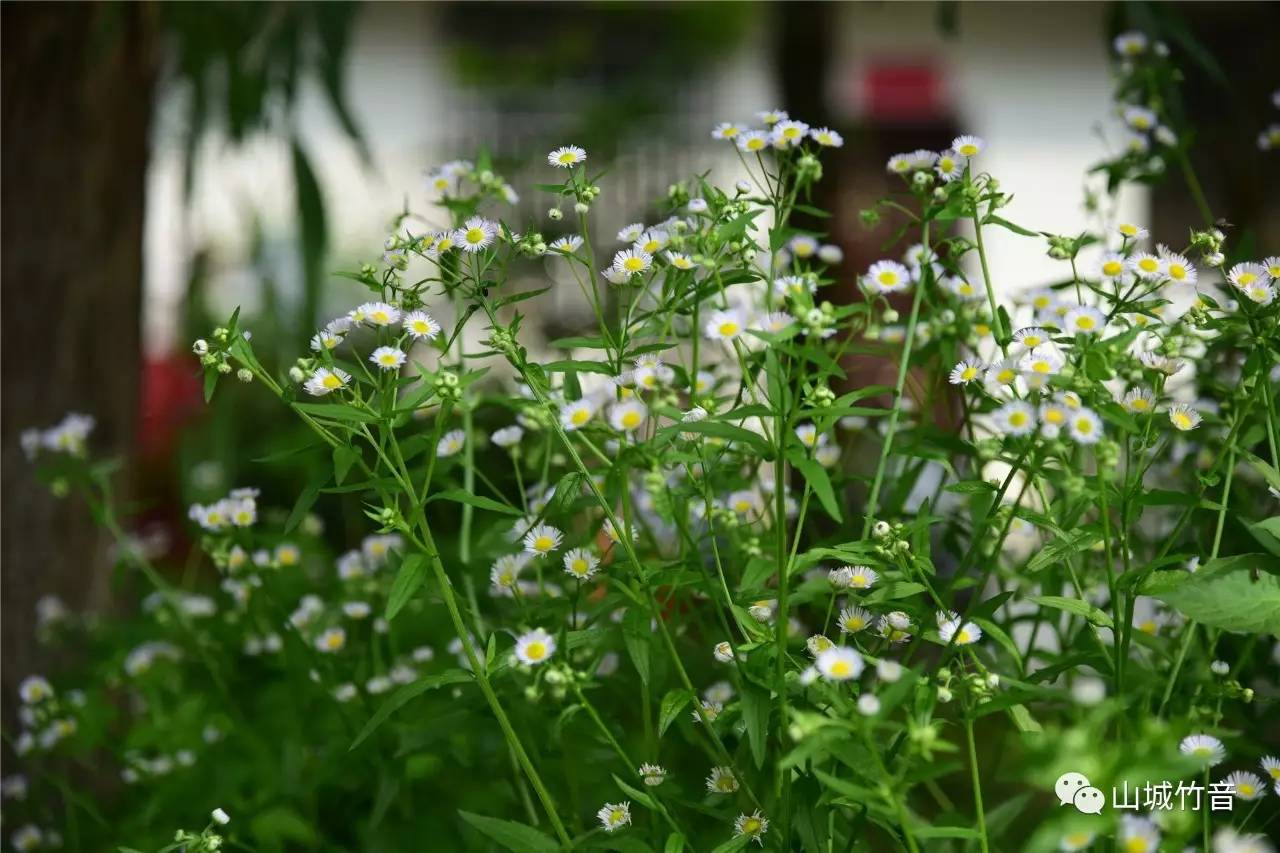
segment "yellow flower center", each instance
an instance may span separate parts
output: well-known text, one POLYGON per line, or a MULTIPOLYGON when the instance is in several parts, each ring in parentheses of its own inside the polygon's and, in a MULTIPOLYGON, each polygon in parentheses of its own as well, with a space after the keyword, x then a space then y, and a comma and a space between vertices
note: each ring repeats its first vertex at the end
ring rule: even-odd
POLYGON ((1064 415, 1061 410, 1054 408, 1045 410, 1043 419, 1052 424, 1061 424, 1065 419, 1064 415))
POLYGON ((573 412, 570 419, 575 426, 580 426, 586 423, 589 418, 590 414, 586 409, 579 408, 573 412))
POLYGON ((1237 279, 1240 285, 1243 286, 1253 283, 1257 277, 1254 273, 1245 271, 1239 274, 1237 279))
POLYGON ((978 372, 977 368, 971 366, 964 369, 961 375, 961 379, 966 382, 970 381, 976 378, 978 372))
POLYGON ((1076 421, 1076 430, 1083 434, 1091 434, 1093 427, 1093 422, 1086 418, 1081 418, 1076 421))
POLYGON ((892 271, 884 271, 877 275, 878 282, 883 286, 890 287, 897 284, 898 280, 898 275, 892 271))
POLYGON ((633 429, 638 426, 641 420, 640 413, 633 411, 629 411, 624 413, 621 419, 622 426, 626 429, 633 429))
POLYGON ((990 333, 990 326, 984 323, 979 323, 974 325, 974 330, 979 337, 984 337, 990 333))
POLYGON ((585 575, 589 570, 589 565, 586 560, 579 558, 572 562, 571 567, 572 573, 579 575, 585 575))
POLYGON ((558 160, 561 164, 570 165, 574 164, 576 162, 577 158, 576 154, 571 151, 566 151, 559 155, 558 160))
POLYGON ((1146 411, 1149 407, 1149 402, 1147 399, 1139 397, 1132 400, 1130 406, 1133 411, 1146 411))
POLYGON ((964 144, 959 149, 959 153, 967 157, 975 156, 979 152, 977 146, 972 144, 964 144))
POLYGON ((1125 853, 1148 853, 1149 847, 1146 839, 1139 836, 1135 836, 1126 840, 1125 845, 1125 853))
POLYGON ((1085 315, 1077 318, 1076 323, 1077 328, 1084 330, 1090 330, 1094 328, 1095 322, 1091 316, 1085 315))
POLYGON ((1246 797, 1250 797, 1254 795, 1256 789, 1252 784, 1245 782, 1247 783, 1242 783, 1237 786, 1237 792, 1246 797))
POLYGON ((836 661, 831 665, 830 670, 833 676, 842 678, 847 677, 852 675, 852 665, 847 661, 842 659, 836 661))
POLYGON ((1152 258, 1144 258, 1139 261, 1139 267, 1145 272, 1155 272, 1158 268, 1158 262, 1152 258))
POLYGON ((1173 421, 1178 428, 1185 430, 1190 429, 1191 425, 1191 419, 1187 414, 1179 412, 1180 413, 1175 413, 1173 421))
POLYGON ((539 661, 546 657, 547 650, 545 643, 538 641, 534 641, 527 644, 525 651, 527 658, 534 661, 539 661))
POLYGON ((962 628, 956 635, 956 642, 959 644, 967 644, 971 642, 971 637, 970 632, 966 629, 962 628))
POLYGON ((379 361, 384 365, 393 366, 396 361, 396 357, 390 353, 385 353, 379 357, 379 361))
POLYGON ((1171 279, 1178 280, 1184 280, 1187 276, 1187 272, 1185 267, 1179 264, 1171 264, 1168 269, 1168 272, 1171 279))
POLYGON ((1003 384, 1008 384, 1014 381, 1016 374, 1011 368, 1005 368, 997 373, 997 380, 1003 384))
POLYGON ((1016 411, 1010 415, 1009 420, 1010 425, 1014 427, 1020 427, 1025 425, 1028 420, 1027 416, 1024 412, 1016 411))
POLYGON ((1108 276, 1118 276, 1123 270, 1123 264, 1117 260, 1112 260, 1105 263, 1102 268, 1103 273, 1108 276))
POLYGON ((750 151, 758 151, 764 148, 765 140, 760 138, 753 138, 747 141, 747 149, 750 151))
POLYGON ((1129 224, 1122 224, 1118 227, 1118 231, 1123 235, 1131 238, 1137 234, 1137 227, 1129 224))
POLYGON ((542 552, 550 551, 554 547, 554 542, 551 536, 542 535, 535 538, 533 545, 534 550, 542 552))
POLYGON ((631 273, 638 272, 644 268, 644 261, 640 258, 632 256, 624 260, 623 265, 624 269, 631 273))
POLYGON ((333 390, 341 387, 342 383, 341 378, 334 374, 330 373, 324 376, 321 383, 326 389, 333 390))
POLYGON ((469 244, 474 245, 481 243, 486 237, 484 230, 478 227, 472 227, 465 232, 465 239, 469 244))
POLYGON ((731 337, 737 334, 739 330, 739 324, 735 321, 724 321, 718 327, 719 334, 725 337, 731 337))
POLYGON ((854 616, 849 618, 845 622, 845 626, 848 631, 853 632, 862 630, 865 626, 865 620, 860 617, 854 616))

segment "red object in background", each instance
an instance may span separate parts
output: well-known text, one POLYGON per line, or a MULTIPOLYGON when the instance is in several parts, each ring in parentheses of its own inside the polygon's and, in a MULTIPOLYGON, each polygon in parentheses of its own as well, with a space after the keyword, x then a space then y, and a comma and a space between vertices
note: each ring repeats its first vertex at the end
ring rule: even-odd
POLYGON ((141 382, 138 446, 140 454, 144 460, 164 460, 173 452, 180 429, 202 406, 202 384, 199 365, 192 356, 182 354, 173 354, 161 357, 144 359, 141 382))
POLYGON ((886 62, 874 62, 867 65, 862 75, 859 96, 864 117, 875 121, 925 121, 938 119, 943 114, 943 86, 941 76, 933 65, 917 62, 904 63, 886 62))

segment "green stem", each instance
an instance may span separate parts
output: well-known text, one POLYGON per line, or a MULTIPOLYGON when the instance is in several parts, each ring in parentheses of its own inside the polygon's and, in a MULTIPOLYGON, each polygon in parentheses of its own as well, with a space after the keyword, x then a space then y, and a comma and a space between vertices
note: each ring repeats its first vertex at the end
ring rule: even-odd
POLYGON ((985 853, 989 852, 989 844, 982 795, 981 781, 978 770, 972 716, 966 712, 964 719, 971 779, 973 788, 978 830, 980 834, 981 850, 985 853))

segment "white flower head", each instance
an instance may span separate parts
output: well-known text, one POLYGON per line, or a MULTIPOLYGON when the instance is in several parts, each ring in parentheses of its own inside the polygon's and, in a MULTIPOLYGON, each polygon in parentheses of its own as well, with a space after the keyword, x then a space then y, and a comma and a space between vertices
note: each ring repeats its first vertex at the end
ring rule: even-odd
POLYGON ((417 340, 437 338, 441 331, 441 325, 425 311, 418 310, 406 314, 403 319, 403 326, 406 332, 413 338, 417 340))
POLYGON ((570 169, 584 162, 587 158, 586 150, 574 145, 569 145, 557 148, 548 154, 548 163, 554 167, 570 169))
POLYGON ((606 803, 597 811, 597 817, 606 832, 612 833, 631 823, 630 803, 626 801, 616 803, 606 803))
POLYGON ((397 370, 405 363, 407 356, 400 348, 389 346, 380 346, 370 354, 369 361, 383 371, 397 370))
POLYGON ((545 556, 559 548, 563 540, 563 533, 555 527, 544 523, 536 525, 525 534, 523 542, 526 553, 538 557, 545 556))
POLYGON ((706 782, 707 792, 719 794, 728 794, 736 792, 739 788, 739 783, 731 768, 726 766, 714 766, 711 770, 706 782))
POLYGON ((749 815, 744 813, 736 818, 734 824, 734 836, 747 837, 763 847, 763 836, 768 832, 769 820, 761 814, 758 809, 749 815))
POLYGON ((1221 763, 1226 757, 1226 751, 1224 745, 1218 738, 1205 734, 1194 734, 1186 737, 1179 743, 1179 751, 1183 754, 1196 758, 1211 766, 1221 763))
POLYGON ((576 548, 568 551, 564 556, 564 569, 566 573, 580 581, 590 579, 597 571, 600 561, 588 550, 584 548, 576 548))
POLYGON ((845 681, 856 678, 861 674, 864 668, 864 662, 860 654, 852 648, 840 646, 836 646, 823 651, 818 657, 815 664, 818 670, 826 679, 834 681, 845 681))
POLYGON ((494 222, 479 216, 473 216, 466 220, 461 228, 456 231, 454 239, 459 247, 465 251, 473 253, 479 252, 487 248, 492 244, 498 233, 498 225, 494 222))
POLYGON ((970 135, 962 135, 955 138, 952 143, 951 149, 959 155, 967 159, 975 157, 985 149, 985 141, 976 136, 970 135))
POLYGON ((526 665, 534 666, 542 663, 549 659, 556 650, 556 642, 553 636, 541 628, 537 628, 518 636, 515 647, 515 655, 520 662, 526 665))
POLYGON ((452 430, 441 437, 437 445, 437 457, 442 458, 446 458, 457 454, 465 447, 466 439, 466 433, 462 430, 452 430))

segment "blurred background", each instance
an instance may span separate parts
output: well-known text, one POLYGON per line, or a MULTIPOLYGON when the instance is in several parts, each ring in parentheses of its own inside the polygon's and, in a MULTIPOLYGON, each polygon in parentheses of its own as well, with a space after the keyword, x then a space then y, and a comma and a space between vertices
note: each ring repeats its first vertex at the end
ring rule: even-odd
MULTIPOLYGON (((545 152, 561 144, 581 144, 610 175, 594 217, 602 234, 647 217, 672 181, 708 170, 719 183, 734 180, 736 158, 708 135, 716 121, 747 121, 771 106, 843 133, 847 146, 830 156, 819 204, 835 212, 827 239, 845 250, 840 291, 853 298, 852 278, 881 256, 890 229, 863 229, 857 214, 890 190, 883 163, 894 151, 946 147, 957 133, 975 133, 989 141, 982 165, 1016 195, 1007 219, 1065 235, 1084 229, 1088 169, 1118 149, 1121 128, 1111 108, 1111 39, 1136 28, 1167 42, 1187 75, 1181 93, 1195 130, 1193 159, 1212 208, 1264 254, 1280 245, 1280 199, 1274 163, 1255 140, 1269 122, 1280 9, 1274 4, 1230 3, 361 3, 4 4, 3 8, 3 573, 3 679, 6 704, 18 679, 49 664, 34 639, 35 601, 52 592, 74 609, 108 606, 116 584, 109 551, 85 510, 47 494, 23 460, 17 436, 75 409, 97 417, 94 452, 119 455, 133 531, 179 564, 189 549, 182 530, 186 502, 252 482, 274 503, 289 506, 297 471, 253 462, 298 438, 294 425, 259 389, 223 386, 221 406, 205 408, 191 344, 241 305, 268 364, 288 364, 323 319, 360 297, 358 286, 332 274, 378 258, 390 223, 407 206, 430 213, 425 169, 484 149, 523 197, 508 219, 523 226, 543 223, 546 209, 531 184, 548 179, 545 152)), ((1177 247, 1200 219, 1177 175, 1159 186, 1124 190, 1117 213, 1177 247)), ((1062 274, 1041 243, 999 231, 987 237, 998 289, 1042 286, 1062 274)), ((574 287, 553 291, 525 326, 533 341, 561 335, 589 317, 574 287)))

